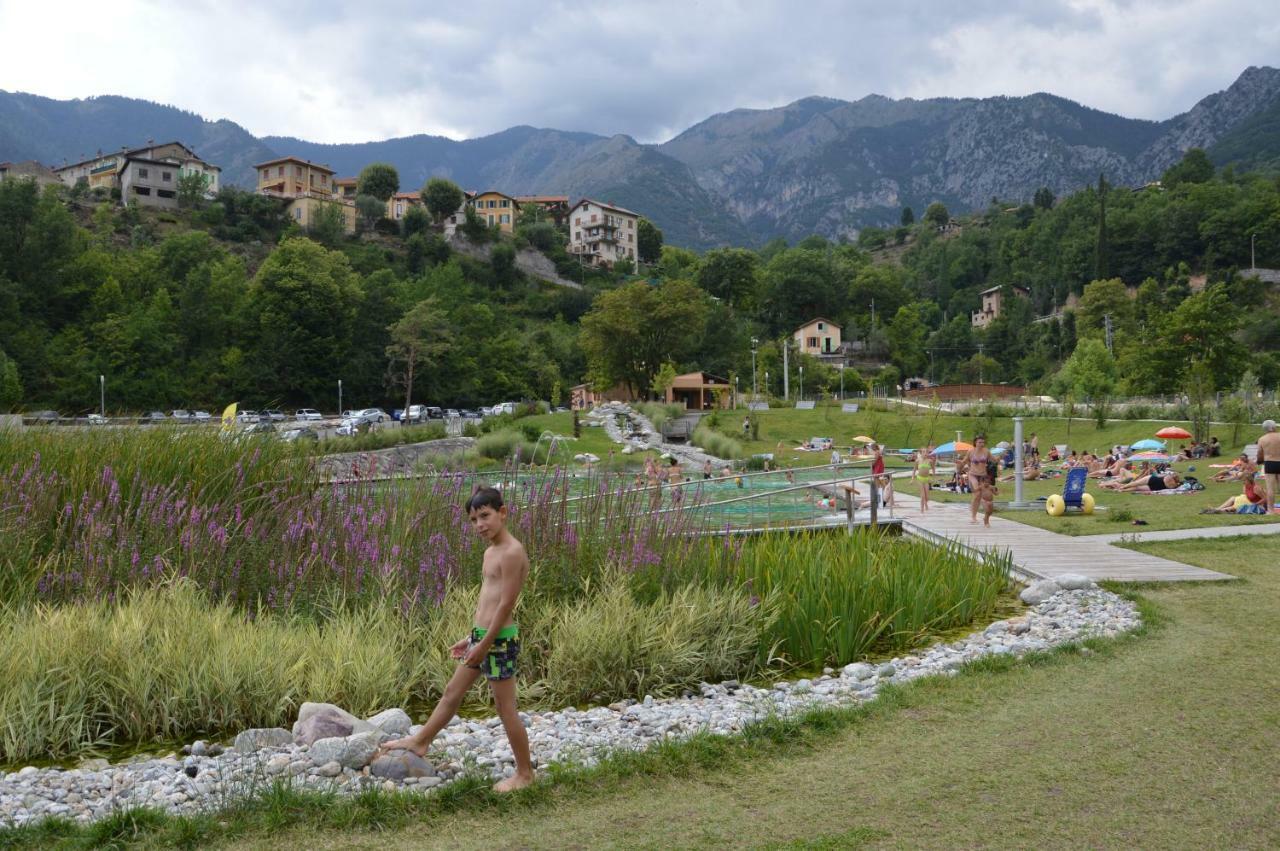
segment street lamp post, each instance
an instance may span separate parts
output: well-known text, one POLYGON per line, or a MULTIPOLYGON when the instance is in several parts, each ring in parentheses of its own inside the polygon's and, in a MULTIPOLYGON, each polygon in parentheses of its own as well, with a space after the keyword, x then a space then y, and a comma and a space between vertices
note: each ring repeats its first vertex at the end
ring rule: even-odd
POLYGON ((343 393, 342 380, 338 379, 337 385, 338 393, 338 416, 341 417, 343 408, 343 393))
POLYGON ((736 374, 734 377, 735 394, 734 397, 734 405, 736 408, 740 401, 739 378, 736 374))
POLYGON ((758 338, 752 337, 751 340, 752 349, 753 379, 752 387, 753 399, 758 399, 757 372, 757 360, 758 338))
POLYGON ((1251 270, 1256 270, 1256 256, 1255 249, 1256 233, 1251 235, 1251 270))
POLYGON ((802 364, 799 368, 799 391, 798 400, 804 400, 803 385, 803 381, 804 369, 802 364))
POLYGON ((770 386, 769 373, 766 369, 765 374, 765 380, 766 396, 768 396, 770 386))
POLYGON ((845 364, 841 363, 839 367, 840 379, 840 401, 843 402, 843 373, 845 368, 845 364))
POLYGON ((100 414, 105 420, 105 375, 100 374, 100 414))

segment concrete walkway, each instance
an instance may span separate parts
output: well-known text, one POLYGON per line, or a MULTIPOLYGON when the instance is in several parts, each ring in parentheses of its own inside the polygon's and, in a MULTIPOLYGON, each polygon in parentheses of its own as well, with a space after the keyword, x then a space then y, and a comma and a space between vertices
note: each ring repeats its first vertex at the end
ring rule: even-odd
MULTIPOLYGON (((1112 545, 1104 536, 1066 536, 995 516, 990 527, 970 523, 968 505, 933 503, 928 513, 922 515, 916 508, 916 500, 903 499, 893 513, 901 522, 905 532, 937 540, 956 541, 973 550, 1009 550, 1019 571, 1038 578, 1049 578, 1068 573, 1081 574, 1093 579, 1133 582, 1227 580, 1235 577, 1112 545)), ((1217 530, 1186 530, 1191 533, 1217 530)))
POLYGON ((1237 526, 1225 526, 1157 531, 1138 531, 1114 534, 1079 536, 1087 540, 1114 543, 1122 541, 1133 542, 1180 540, 1244 536, 1264 536, 1280 534, 1280 522, 1271 522, 1264 524, 1253 524, 1237 526))

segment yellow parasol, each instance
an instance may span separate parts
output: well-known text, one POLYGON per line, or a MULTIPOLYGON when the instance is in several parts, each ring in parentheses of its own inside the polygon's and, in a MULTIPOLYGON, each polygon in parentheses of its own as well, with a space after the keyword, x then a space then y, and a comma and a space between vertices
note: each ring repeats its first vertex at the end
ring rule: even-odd
POLYGON ((864 435, 861 435, 851 438, 855 441, 860 442, 866 444, 874 443, 875 439, 871 437, 864 435))

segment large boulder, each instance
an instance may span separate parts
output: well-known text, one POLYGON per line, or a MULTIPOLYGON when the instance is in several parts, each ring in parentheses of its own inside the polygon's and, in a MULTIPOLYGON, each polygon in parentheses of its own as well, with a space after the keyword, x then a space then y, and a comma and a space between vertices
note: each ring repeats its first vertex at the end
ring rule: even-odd
POLYGON ((284 747, 294 743, 294 738, 290 731, 282 728, 256 728, 244 730, 236 736, 233 745, 235 750, 242 753, 248 753, 270 747, 284 747))
POLYGON ((400 782, 412 777, 432 777, 436 774, 434 766, 422 757, 409 750, 395 750, 381 756, 370 765, 370 772, 373 776, 400 782))
POLYGON ((412 725, 411 717, 402 709, 398 708, 392 708, 379 713, 367 719, 368 723, 384 732, 398 737, 407 735, 412 725))
POLYGON ((1023 590, 1019 596, 1021 601, 1029 605, 1035 605, 1043 602, 1062 590, 1055 580, 1047 579, 1035 582, 1023 590))
POLYGON ((841 670, 844 677, 858 681, 864 680, 869 678, 875 674, 875 668, 867 663, 860 662, 848 664, 841 670))
POLYGON ((337 737, 341 738, 375 729, 373 725, 356 717, 332 704, 306 702, 300 707, 297 721, 292 728, 294 742, 300 745, 309 745, 320 739, 337 737))
POLYGON ((1087 590, 1096 587, 1096 583, 1091 579, 1083 575, 1077 574, 1064 574, 1054 578, 1054 582, 1063 590, 1087 590))
POLYGON ((319 739, 311 745, 308 756, 313 763, 321 766, 331 762, 336 762, 344 768, 359 769, 370 763, 384 735, 378 730, 361 732, 348 737, 333 737, 319 739))

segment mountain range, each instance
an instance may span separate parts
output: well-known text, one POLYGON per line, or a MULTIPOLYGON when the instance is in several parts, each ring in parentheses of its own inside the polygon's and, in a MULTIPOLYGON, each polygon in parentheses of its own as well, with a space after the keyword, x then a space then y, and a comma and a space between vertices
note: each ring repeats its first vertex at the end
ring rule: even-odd
POLYGON ((65 101, 0 90, 0 160, 36 159, 52 166, 147 141, 181 140, 223 169, 225 183, 254 186, 253 163, 285 154, 329 164, 345 177, 376 160, 394 164, 406 189, 417 188, 433 174, 448 177, 467 189, 593 197, 643 212, 663 229, 668 242, 699 249, 722 244, 755 245, 779 236, 794 240, 815 233, 832 238, 853 237, 862 227, 896 225, 904 205, 921 212, 930 202, 941 201, 954 212, 984 207, 994 196, 1004 201, 1028 200, 1040 186, 1062 195, 1092 183, 1103 173, 1112 184, 1137 185, 1156 179, 1191 147, 1205 147, 1216 164, 1268 169, 1280 167, 1280 69, 1250 66, 1228 89, 1206 96, 1186 112, 1159 122, 1121 117, 1043 92, 1020 97, 900 99, 871 95, 856 101, 811 97, 773 109, 740 109, 713 116, 659 145, 638 144, 633 138, 519 126, 480 138, 458 141, 426 134, 358 144, 321 144, 288 137, 256 137, 229 119, 210 121, 180 108, 112 95, 65 101))

